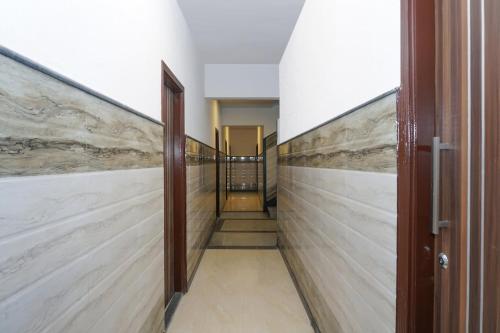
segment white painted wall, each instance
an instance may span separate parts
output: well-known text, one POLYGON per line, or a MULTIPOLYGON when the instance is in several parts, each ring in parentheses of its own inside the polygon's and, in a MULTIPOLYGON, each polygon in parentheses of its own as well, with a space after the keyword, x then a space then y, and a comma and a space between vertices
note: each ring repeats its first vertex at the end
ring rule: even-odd
POLYGON ((279 98, 279 74, 278 65, 272 64, 205 64, 205 97, 210 98, 226 98, 261 99, 275 99, 279 98))
POLYGON ((305 2, 304 6, 279 66, 280 102, 280 121, 279 142, 285 141, 366 101, 400 85, 400 0, 375 0, 371 1, 353 0, 315 0, 305 2))
POLYGON ((279 113, 279 105, 277 101, 270 105, 261 105, 257 104, 253 105, 250 104, 246 105, 221 105, 221 126, 239 126, 260 125, 264 126, 264 137, 276 131, 276 124, 279 113))
POLYGON ((210 114, 204 99, 204 67, 198 56, 198 51, 193 41, 188 27, 176 0, 114 0, 110 1, 88 0, 54 0, 48 1, 26 0, 0 1, 0 44, 49 68, 156 119, 161 119, 160 96, 160 61, 164 60, 185 87, 186 133, 206 143, 210 143, 210 114))

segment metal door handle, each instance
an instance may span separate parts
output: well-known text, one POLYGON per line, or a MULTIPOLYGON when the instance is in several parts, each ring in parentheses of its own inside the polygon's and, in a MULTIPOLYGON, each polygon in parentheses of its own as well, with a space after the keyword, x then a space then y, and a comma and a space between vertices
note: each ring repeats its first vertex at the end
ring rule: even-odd
POLYGON ((439 229, 445 227, 449 227, 449 221, 445 220, 440 220, 440 166, 441 150, 447 150, 451 149, 451 145, 445 143, 441 143, 440 137, 434 137, 432 144, 432 171, 433 175, 432 180, 432 233, 436 235, 439 234, 439 229))

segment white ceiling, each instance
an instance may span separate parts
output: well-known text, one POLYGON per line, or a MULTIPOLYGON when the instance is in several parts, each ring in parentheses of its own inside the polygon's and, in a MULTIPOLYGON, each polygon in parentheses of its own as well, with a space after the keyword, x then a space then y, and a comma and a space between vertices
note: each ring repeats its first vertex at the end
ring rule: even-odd
POLYGON ((204 63, 223 64, 235 63, 245 64, 277 64, 280 60, 305 0, 177 0, 190 27, 203 58, 204 63))

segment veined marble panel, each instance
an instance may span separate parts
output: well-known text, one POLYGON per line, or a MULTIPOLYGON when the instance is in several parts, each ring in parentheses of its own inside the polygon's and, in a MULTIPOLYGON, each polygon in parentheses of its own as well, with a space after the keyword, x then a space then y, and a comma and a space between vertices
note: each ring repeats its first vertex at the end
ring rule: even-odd
MULTIPOLYGON (((85 296, 103 280, 112 273, 131 256, 140 251, 142 247, 155 237, 163 233, 163 212, 160 211, 140 222, 135 226, 105 242, 88 253, 65 266, 49 274, 13 295, 0 301, 0 309, 3 319, 0 323, 0 332, 39 332, 63 315, 70 306, 85 296)), ((99 316, 93 319, 98 320, 99 316)))
POLYGON ((274 133, 265 138, 266 152, 266 166, 265 164, 266 172, 266 201, 270 201, 276 198, 277 192, 277 162, 278 157, 277 152, 277 133, 274 133))
POLYGON ((106 311, 98 322, 90 328, 89 332, 103 333, 112 332, 139 332, 151 311, 155 311, 155 307, 163 297, 164 289, 164 284, 163 255, 159 254, 150 265, 128 288, 127 293, 123 293, 121 297, 106 311))
POLYGON ((397 214, 397 175, 390 173, 367 172, 347 170, 303 167, 299 167, 279 166, 279 176, 294 180, 328 192, 332 194, 342 196, 346 198, 377 209, 393 214, 397 214))
MULTIPOLYGON (((319 206, 310 204, 298 194, 292 192, 280 183, 279 195, 288 202, 289 206, 294 208, 292 212, 299 215, 293 217, 296 219, 300 219, 303 224, 307 223, 310 230, 321 230, 335 246, 349 253, 350 260, 355 261, 365 268, 376 280, 388 290, 395 293, 396 270, 395 264, 396 262, 396 256, 395 251, 390 251, 378 243, 349 227, 347 221, 340 222, 327 214, 319 206)), ((283 225, 279 223, 280 228, 283 225)))
POLYGON ((189 137, 186 137, 186 155, 187 211, 186 215, 187 267, 188 280, 192 277, 193 273, 215 225, 216 215, 216 180, 215 149, 208 146, 189 137))
POLYGON ((258 192, 259 202, 259 210, 262 210, 265 199, 264 196, 264 185, 265 187, 264 180, 264 169, 265 167, 263 158, 263 154, 262 154, 258 156, 257 167, 257 183, 258 189, 257 187, 258 192))
POLYGON ((323 332, 395 332, 397 211, 396 138, 396 93, 393 92, 324 125, 279 146, 278 189, 278 211, 279 243, 288 261, 314 317, 323 332))
POLYGON ((396 116, 396 93, 392 93, 326 124, 280 145, 279 150, 279 157, 281 165, 370 171, 396 173, 396 149, 397 142, 396 127, 397 123, 396 116))
POLYGON ((162 145, 163 127, 86 93, 7 57, 0 55, 0 177, 53 174, 77 172, 155 167, 160 167, 163 162, 163 149, 162 145))
POLYGON ((226 201, 227 189, 226 168, 226 154, 222 152, 219 152, 219 162, 220 160, 219 175, 220 184, 219 187, 219 211, 222 212, 224 208, 226 201))
POLYGON ((163 190, 158 190, 153 192, 126 200, 86 214, 76 216, 61 223, 54 223, 33 232, 27 233, 0 243, 0 300, 5 298, 63 266, 67 265, 79 257, 89 252, 94 248, 135 225, 151 212, 157 212, 163 210, 163 190))
POLYGON ((30 230, 40 228, 51 223, 60 222, 74 216, 82 214, 151 192, 163 189, 163 168, 140 169, 68 174, 31 177, 13 177, 0 179, 0 243, 3 238, 26 232, 30 230))
POLYGON ((315 209, 324 213, 336 223, 339 223, 355 232, 360 234, 379 246, 386 249, 392 253, 396 253, 396 222, 397 218, 396 214, 386 212, 347 198, 341 195, 335 194, 298 181, 296 179, 290 178, 280 175, 280 185, 288 192, 299 197, 306 203, 316 208, 315 209))
MULTIPOLYGON (((82 298, 69 307, 64 314, 47 327, 43 332, 45 333, 58 332, 65 332, 84 333, 89 332, 91 327, 95 322, 95 318, 100 318, 110 307, 137 278, 153 263, 153 259, 158 256, 163 256, 163 235, 160 234, 149 242, 138 252, 125 262, 117 269, 82 298)), ((163 324, 163 318, 157 319, 153 326, 163 324)), ((164 303, 163 291, 159 296, 164 303)), ((163 315, 164 304, 161 304, 161 311, 163 315)), ((144 322, 144 324, 152 324, 144 322)))
POLYGON ((163 126, 84 88, 80 90, 77 85, 32 65, 14 60, 1 48, 0 63, 0 332, 102 332, 120 331, 132 332, 161 332, 164 294, 163 281, 163 222, 164 218, 163 189, 163 126))

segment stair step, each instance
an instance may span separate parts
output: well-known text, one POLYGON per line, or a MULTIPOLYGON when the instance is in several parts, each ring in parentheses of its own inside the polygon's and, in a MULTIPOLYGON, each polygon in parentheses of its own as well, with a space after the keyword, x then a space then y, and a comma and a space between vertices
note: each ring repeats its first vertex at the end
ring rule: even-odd
POLYGON ((240 231, 263 232, 269 232, 269 231, 273 232, 277 231, 277 225, 276 220, 253 219, 251 220, 230 219, 224 220, 222 225, 220 231, 240 231))
POLYGON ((220 218, 225 220, 230 219, 270 219, 269 215, 267 213, 261 212, 223 212, 220 217, 220 218))
POLYGON ((277 248, 277 234, 274 232, 229 232, 217 231, 219 232, 214 232, 211 239, 208 247, 211 248, 277 248))

